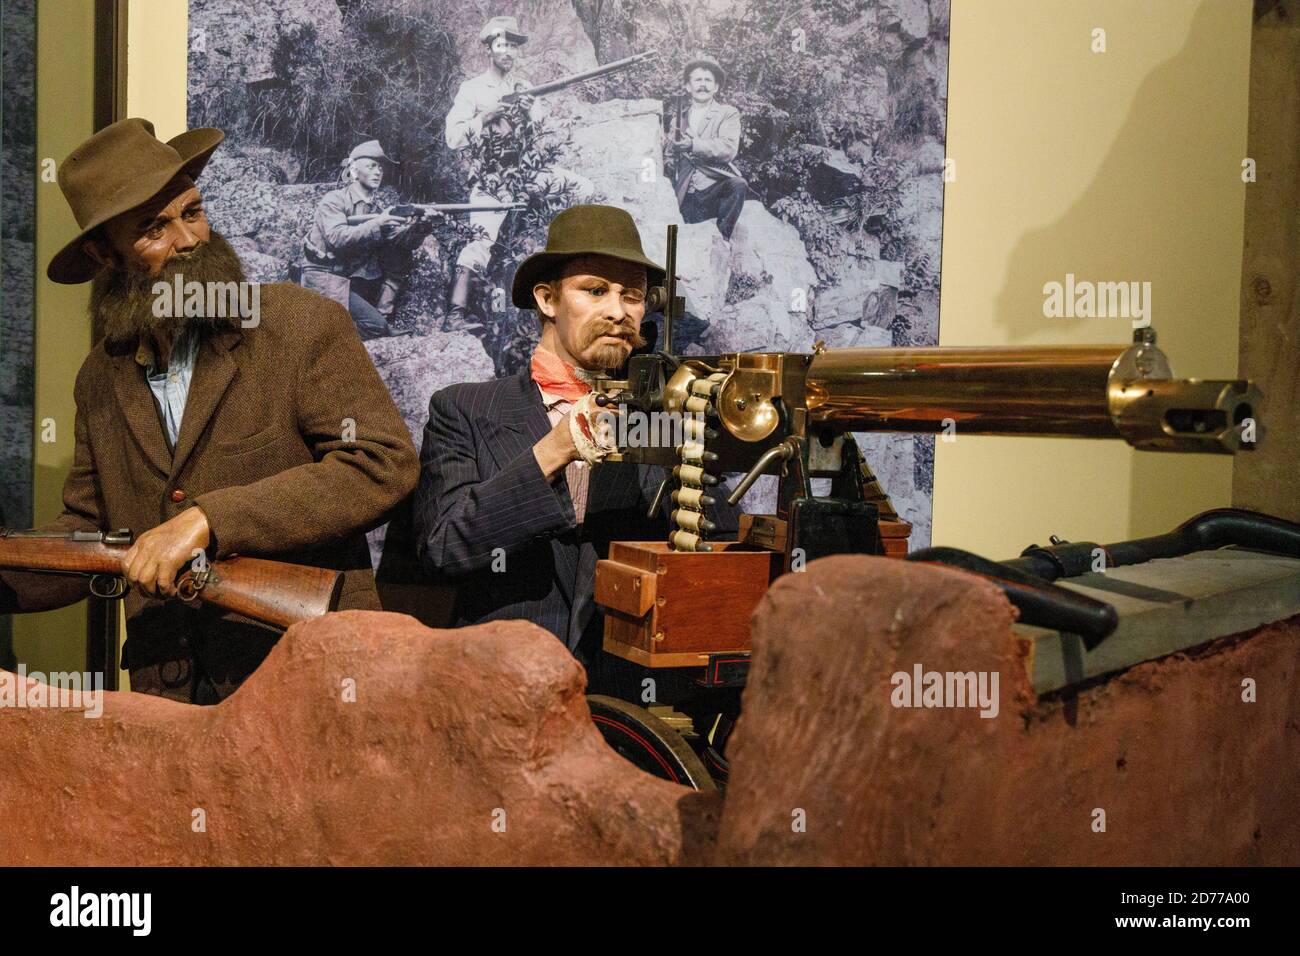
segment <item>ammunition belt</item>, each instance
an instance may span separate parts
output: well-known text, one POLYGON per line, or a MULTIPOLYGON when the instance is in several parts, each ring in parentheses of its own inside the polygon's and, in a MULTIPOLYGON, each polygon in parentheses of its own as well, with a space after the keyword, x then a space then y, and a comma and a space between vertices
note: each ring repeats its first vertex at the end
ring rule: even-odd
POLYGON ((717 455, 706 450, 706 441, 718 434, 708 425, 717 420, 716 397, 728 373, 718 372, 691 382, 691 395, 686 399, 685 410, 690 416, 683 419, 683 444, 677 448, 680 463, 672 468, 672 476, 676 486, 671 494, 674 509, 671 514, 672 529, 668 541, 673 550, 709 552, 713 549, 704 539, 716 526, 705 517, 704 509, 715 502, 705 491, 718 484, 720 478, 708 470, 708 466, 717 461, 717 455))

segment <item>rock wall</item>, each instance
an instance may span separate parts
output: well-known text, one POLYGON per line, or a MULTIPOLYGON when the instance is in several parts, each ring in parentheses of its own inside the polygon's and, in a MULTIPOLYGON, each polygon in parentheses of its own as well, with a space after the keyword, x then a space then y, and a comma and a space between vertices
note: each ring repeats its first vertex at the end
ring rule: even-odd
POLYGON ((606 748, 586 709, 583 672, 555 637, 531 624, 512 621, 453 631, 430 631, 404 615, 346 611, 290 629, 255 674, 230 698, 216 707, 193 706, 139 694, 108 693, 99 720, 71 710, 0 710, 0 865, 663 865, 690 862, 708 853, 718 800, 647 776, 606 748))
POLYGON ((1016 612, 990 583, 962 572, 878 558, 844 556, 824 559, 777 581, 754 614, 754 662, 728 755, 732 769, 719 836, 717 865, 989 865, 1074 866, 1293 865, 1300 860, 1300 821, 1294 812, 1300 773, 1300 618, 1136 667, 1064 700, 1037 700, 1029 685, 1023 646, 1009 628, 1016 612), (893 674, 911 675, 918 664, 926 671, 999 673, 1000 705, 997 717, 982 718, 976 709, 895 707, 893 674), (1257 680, 1257 703, 1242 702, 1242 680, 1257 680))
MULTIPOLYGON (((23 528, 31 523, 33 457, 35 276, 42 275, 47 262, 35 262, 35 192, 40 174, 36 154, 36 12, 33 0, 12 0, 0 8, 0 31, 4 34, 3 111, 0 158, 0 188, 3 192, 4 216, 0 250, 0 396, 0 461, 5 479, 0 486, 0 523, 23 528)), ((0 623, 0 664, 10 659, 7 623, 0 623)))
POLYGON ((1300 617, 1136 667, 1063 699, 1038 700, 1029 686, 1023 647, 1009 628, 1016 612, 990 583, 963 572, 879 558, 840 555, 779 579, 754 613, 752 670, 730 746, 731 778, 725 797, 696 793, 640 772, 607 748, 589 718, 582 671, 554 636, 526 622, 500 622, 456 630, 429 630, 403 614, 341 612, 290 628, 255 675, 219 706, 199 707, 131 693, 106 693, 101 718, 88 720, 78 709, 13 708, 14 674, 0 675, 0 816, 0 865, 1149 865, 1295 865, 1300 862, 1300 733, 1300 617), (895 707, 895 673, 910 676, 916 664, 925 670, 998 673, 997 716, 985 720, 974 708, 895 707), (1242 701, 1243 678, 1257 681, 1257 702, 1242 701))
POLYGON ((274 76, 273 59, 277 38, 283 33, 305 26, 314 29, 320 37, 338 37, 343 17, 335 0, 264 0, 251 4, 232 4, 227 0, 190 0, 188 9, 190 42, 189 95, 192 103, 200 103, 218 96, 229 86, 267 80, 274 76))

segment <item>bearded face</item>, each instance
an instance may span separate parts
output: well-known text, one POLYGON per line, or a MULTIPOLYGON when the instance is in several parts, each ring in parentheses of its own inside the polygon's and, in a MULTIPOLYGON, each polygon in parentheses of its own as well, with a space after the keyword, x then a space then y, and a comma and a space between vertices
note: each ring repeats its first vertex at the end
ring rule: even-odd
POLYGON ((245 282, 245 275, 237 253, 220 234, 212 229, 207 240, 184 252, 172 253, 154 274, 120 260, 102 270, 92 283, 90 306, 96 337, 102 334, 111 342, 129 341, 146 334, 174 338, 186 325, 197 325, 204 334, 220 329, 239 327, 239 317, 228 315, 157 315, 155 286, 160 282, 172 289, 179 274, 183 283, 245 282))

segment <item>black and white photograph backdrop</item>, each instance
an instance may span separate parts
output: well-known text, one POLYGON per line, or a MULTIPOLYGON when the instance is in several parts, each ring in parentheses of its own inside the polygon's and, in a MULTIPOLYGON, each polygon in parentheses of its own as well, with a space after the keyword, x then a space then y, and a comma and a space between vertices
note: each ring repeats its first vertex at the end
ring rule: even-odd
MULTIPOLYGON (((36 12, 34 0, 5 0, 0 6, 0 71, 3 87, 3 108, 0 118, 0 203, 0 366, 0 475, 0 526, 30 527, 33 515, 33 434, 35 391, 34 351, 36 132, 36 12)), ((10 619, 0 616, 0 667, 14 667, 10 619)))
MULTIPOLYGON (((630 211, 650 257, 663 261, 667 225, 679 225, 678 274, 688 313, 674 332, 673 350, 683 354, 878 346, 937 345, 950 0, 266 0, 189 0, 188 125, 221 127, 228 135, 200 180, 210 219, 241 255, 250 280, 300 282, 348 306, 370 354, 419 444, 431 394, 447 384, 511 374, 526 365, 538 334, 536 313, 515 310, 507 292, 516 263, 545 244, 546 225, 556 212, 576 203, 601 201, 630 211)), ((933 439, 926 436, 858 436, 868 460, 904 519, 913 523, 911 548, 926 547, 930 540, 933 439)), ((744 503, 761 512, 775 482, 760 482, 744 503)))

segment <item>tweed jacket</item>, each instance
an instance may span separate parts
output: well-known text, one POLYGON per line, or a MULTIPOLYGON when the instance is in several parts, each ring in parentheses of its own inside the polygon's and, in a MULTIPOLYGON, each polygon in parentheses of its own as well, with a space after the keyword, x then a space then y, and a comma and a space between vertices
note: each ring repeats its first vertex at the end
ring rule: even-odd
MULTIPOLYGON (((684 154, 685 160, 677 163, 674 172, 674 184, 679 204, 683 201, 695 172, 702 170, 714 179, 743 178, 733 162, 739 150, 741 131, 741 115, 735 107, 714 101, 709 106, 698 134, 693 137, 691 150, 684 154)), ((672 132, 673 138, 682 138, 673 119, 672 132)), ((683 120, 689 124, 688 113, 683 120)))
MULTIPOLYGON (((339 607, 379 609, 364 531, 379 525, 415 486, 419 465, 407 428, 360 341, 348 312, 326 298, 292 284, 263 285, 257 326, 212 334, 201 342, 175 451, 170 453, 143 367, 135 359, 136 343, 96 344, 76 377, 75 459, 63 489, 64 510, 47 530, 147 530, 192 507, 202 508, 212 529, 208 557, 216 560, 238 553, 336 569, 345 572, 339 607)), ((87 595, 83 579, 18 572, 0 572, 0 613, 57 608, 87 595)), ((150 600, 133 591, 127 594, 128 648, 150 630, 179 626, 176 603, 150 600)))
MULTIPOLYGON (((646 513, 664 470, 625 463, 601 463, 591 470, 584 523, 578 524, 564 473, 547 482, 531 448, 552 429, 538 388, 527 369, 515 376, 482 383, 453 385, 432 396, 421 452, 421 475, 412 510, 412 525, 419 559, 426 573, 458 582, 455 622, 460 626, 492 620, 525 618, 557 635, 583 664, 590 666, 601 643, 604 622, 593 601, 595 561, 607 556, 611 540, 666 540, 670 500, 653 520, 646 513)), ((709 514, 724 533, 737 527, 733 513, 715 508, 709 514)))

